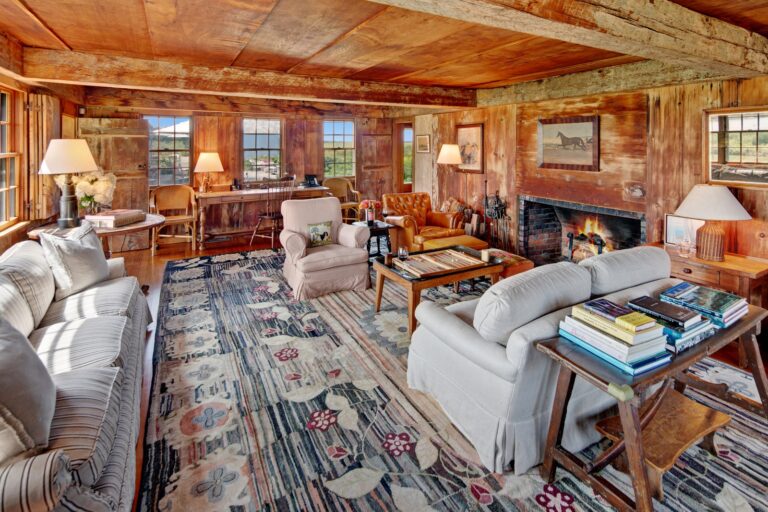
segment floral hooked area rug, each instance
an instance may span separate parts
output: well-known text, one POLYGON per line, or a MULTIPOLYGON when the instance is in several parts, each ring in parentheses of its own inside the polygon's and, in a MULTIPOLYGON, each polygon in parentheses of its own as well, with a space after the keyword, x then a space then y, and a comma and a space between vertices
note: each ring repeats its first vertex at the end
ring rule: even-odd
MULTIPOLYGON (((282 253, 255 251, 169 262, 164 277, 154 351, 154 374, 146 433, 139 511, 296 511, 305 510, 386 511, 475 510, 568 512, 610 510, 603 500, 569 473, 561 471, 552 485, 541 480, 535 470, 523 476, 489 473, 477 460, 476 453, 432 399, 406 387, 406 299, 397 287, 385 288, 382 313, 372 313, 374 291, 337 293, 308 301, 296 301, 281 274, 282 253)), ((768 432, 764 420, 692 392, 693 397, 735 416, 729 426, 716 435, 717 457, 696 446, 688 450, 664 478, 665 503, 654 502, 658 510, 768 510, 768 432)), ((710 380, 740 384, 746 394, 757 395, 749 375, 709 359, 696 370, 710 380)), ((472 291, 464 283, 458 295, 449 286, 430 290, 425 298, 446 304, 479 296, 484 286, 472 291)), ((627 476, 607 469, 618 486, 629 493, 631 484, 627 476)), ((598 451, 592 446, 585 455, 598 451)))

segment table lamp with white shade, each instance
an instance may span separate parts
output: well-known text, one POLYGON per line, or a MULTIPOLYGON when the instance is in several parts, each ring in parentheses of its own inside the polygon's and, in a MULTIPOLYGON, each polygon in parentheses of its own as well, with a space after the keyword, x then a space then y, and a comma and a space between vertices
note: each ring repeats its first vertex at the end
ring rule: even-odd
POLYGON ((204 173, 203 180, 200 189, 201 192, 207 192, 209 187, 209 173, 214 172, 223 172, 224 170, 221 160, 217 152, 201 152, 199 155, 198 160, 194 169, 194 173, 204 173))
POLYGON ((694 186, 677 209, 675 215, 707 221, 696 231, 697 258, 713 261, 724 261, 725 230, 719 221, 735 221, 750 220, 751 216, 734 196, 726 186, 701 184, 694 186))
POLYGON ((71 178, 71 174, 85 173, 97 171, 98 167, 95 161, 87 143, 85 139, 51 139, 38 173, 45 175, 65 175, 64 182, 61 186, 62 192, 59 216, 57 223, 61 229, 76 227, 80 224, 74 185, 71 178))
POLYGON ((456 144, 442 144, 437 160, 437 164, 454 165, 459 165, 463 163, 459 146, 456 144))

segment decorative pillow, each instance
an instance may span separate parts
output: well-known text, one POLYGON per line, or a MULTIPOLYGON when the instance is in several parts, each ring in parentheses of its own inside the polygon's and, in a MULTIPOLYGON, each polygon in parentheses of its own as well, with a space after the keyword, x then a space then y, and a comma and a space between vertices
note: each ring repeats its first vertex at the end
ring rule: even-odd
POLYGON ((309 234, 309 247, 317 247, 332 244, 332 221, 326 221, 321 223, 309 224, 307 226, 309 234))
POLYGON ((26 451, 47 446, 56 402, 56 388, 45 367, 26 338, 6 321, 0 317, 0 387, 3 391, 0 395, 0 464, 9 459, 26 451))
POLYGON ((40 237, 47 261, 53 272, 56 286, 55 300, 57 301, 107 279, 109 275, 109 267, 99 239, 95 232, 91 223, 84 221, 81 226, 63 237, 42 233, 40 237))
POLYGON ((0 317, 5 318, 15 329, 19 331, 25 336, 29 336, 35 327, 35 321, 31 310, 24 296, 9 277, 0 273, 0 317))

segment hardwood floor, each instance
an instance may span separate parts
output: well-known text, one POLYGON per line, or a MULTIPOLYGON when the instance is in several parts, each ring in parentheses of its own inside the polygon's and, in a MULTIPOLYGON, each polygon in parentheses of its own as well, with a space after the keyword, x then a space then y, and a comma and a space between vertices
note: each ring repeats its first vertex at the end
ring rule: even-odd
MULTIPOLYGON (((204 251, 193 251, 188 243, 162 245, 156 252, 156 256, 152 257, 149 250, 135 251, 114 254, 115 257, 123 257, 129 274, 137 277, 140 283, 148 286, 147 297, 154 319, 156 320, 164 271, 167 261, 234 252, 269 248, 269 242, 256 239, 253 245, 246 245, 247 238, 231 242, 215 244, 208 243, 204 251)), ((143 449, 150 390, 152 382, 153 358, 155 338, 155 324, 153 324, 147 338, 144 357, 144 368, 141 403, 141 427, 137 449, 137 481, 134 508, 137 500, 143 462, 143 449)), ((736 345, 732 344, 714 355, 715 358, 737 367, 738 361, 738 351, 736 345)), ((768 351, 763 351, 763 360, 768 366, 768 351)))

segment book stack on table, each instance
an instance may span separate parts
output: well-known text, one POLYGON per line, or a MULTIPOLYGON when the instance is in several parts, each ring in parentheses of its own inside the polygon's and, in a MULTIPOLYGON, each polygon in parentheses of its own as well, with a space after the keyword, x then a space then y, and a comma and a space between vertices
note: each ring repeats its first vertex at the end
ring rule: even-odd
POLYGON ((721 329, 729 327, 748 313, 748 304, 745 298, 726 292, 684 282, 663 292, 660 297, 661 301, 680 306, 693 311, 710 320, 714 326, 721 329))
POLYGON ((643 296, 628 302, 627 306, 632 309, 648 315, 662 325, 664 332, 667 337, 667 349, 676 354, 692 347, 711 336, 717 329, 711 320, 692 310, 646 296, 643 296))
POLYGON ((668 363, 672 356, 667 350, 667 336, 664 332, 664 326, 658 323, 652 318, 642 313, 601 298, 574 306, 569 317, 560 323, 560 335, 628 374, 635 375, 643 373, 668 363))

